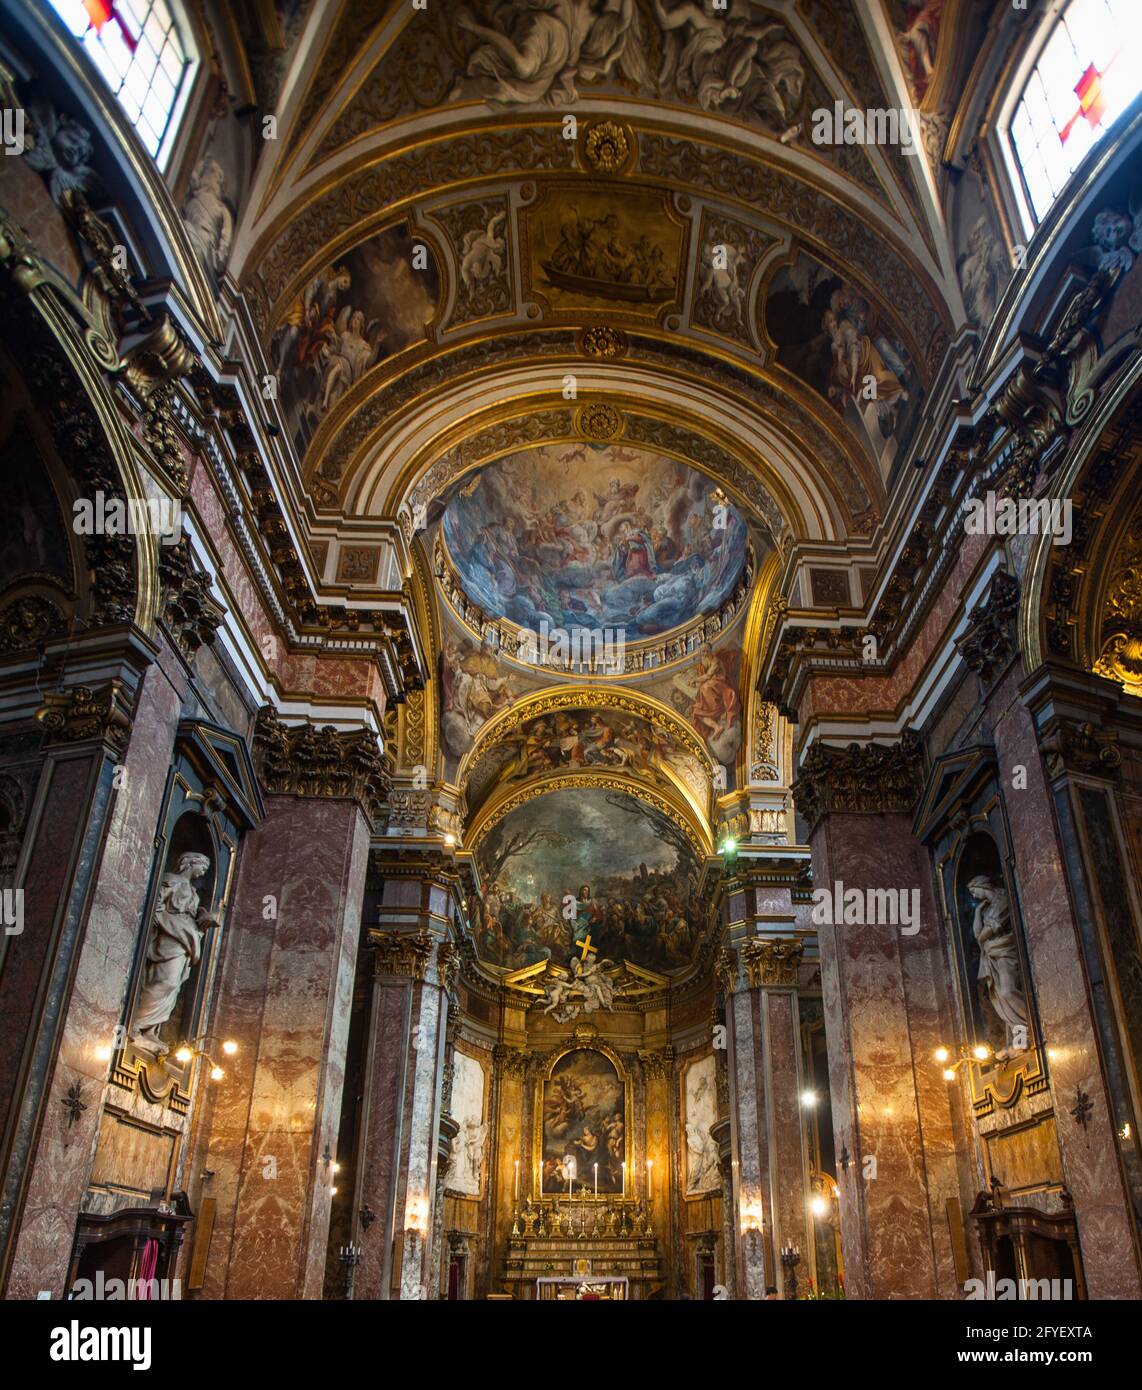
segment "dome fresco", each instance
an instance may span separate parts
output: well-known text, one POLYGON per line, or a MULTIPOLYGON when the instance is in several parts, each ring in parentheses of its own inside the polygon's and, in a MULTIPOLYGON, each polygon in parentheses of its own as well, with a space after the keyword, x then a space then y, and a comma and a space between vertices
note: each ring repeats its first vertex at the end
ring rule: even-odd
POLYGON ((523 450, 488 465, 456 487, 446 507, 443 526, 444 539, 467 595, 489 613, 533 629, 623 628, 627 642, 657 636, 718 608, 731 596, 746 563, 748 532, 744 520, 709 478, 681 462, 639 449, 578 443, 523 450))

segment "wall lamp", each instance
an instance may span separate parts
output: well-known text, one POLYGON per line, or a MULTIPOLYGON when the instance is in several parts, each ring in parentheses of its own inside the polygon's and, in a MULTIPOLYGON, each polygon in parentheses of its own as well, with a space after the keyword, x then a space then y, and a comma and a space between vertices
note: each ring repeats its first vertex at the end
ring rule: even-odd
POLYGON ((971 1046, 959 1045, 957 1060, 952 1060, 953 1054, 951 1049, 942 1045, 936 1048, 933 1055, 936 1062, 942 1066, 944 1079, 949 1082, 955 1080, 960 1067, 972 1062, 979 1063, 986 1062, 992 1055, 992 1050, 988 1044, 977 1043, 971 1046))

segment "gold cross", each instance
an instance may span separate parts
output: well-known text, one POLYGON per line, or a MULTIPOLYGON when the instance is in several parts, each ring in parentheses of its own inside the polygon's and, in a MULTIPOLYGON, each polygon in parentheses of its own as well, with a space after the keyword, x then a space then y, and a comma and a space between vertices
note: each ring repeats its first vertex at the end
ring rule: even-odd
POLYGON ((585 963, 587 959, 588 953, 597 953, 597 947, 591 944, 591 938, 589 932, 580 944, 581 954, 581 961, 585 963))

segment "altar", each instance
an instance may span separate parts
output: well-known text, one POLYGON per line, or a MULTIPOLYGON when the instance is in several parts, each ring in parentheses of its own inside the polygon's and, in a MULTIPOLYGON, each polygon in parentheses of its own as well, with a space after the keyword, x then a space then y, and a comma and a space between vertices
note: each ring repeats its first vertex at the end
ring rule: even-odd
POLYGON ((625 1275, 588 1275, 542 1276, 536 1279, 536 1300, 541 1301, 559 1300, 564 1301, 624 1301, 629 1299, 629 1280, 625 1275))

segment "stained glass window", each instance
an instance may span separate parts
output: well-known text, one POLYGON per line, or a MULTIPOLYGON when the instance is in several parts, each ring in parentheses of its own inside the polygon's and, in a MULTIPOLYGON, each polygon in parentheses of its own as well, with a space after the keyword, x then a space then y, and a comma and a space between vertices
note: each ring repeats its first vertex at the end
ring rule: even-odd
POLYGON ((158 160, 174 128, 175 116, 185 89, 190 59, 171 6, 166 0, 50 0, 51 4, 83 48, 120 103, 152 157, 158 160))
POLYGON ((1023 91, 1010 123, 1010 136, 1034 222, 1040 222, 1084 156, 1142 90, 1142 0, 1071 0, 1054 26, 1023 91))

